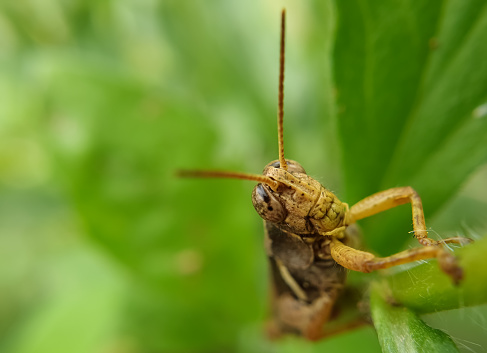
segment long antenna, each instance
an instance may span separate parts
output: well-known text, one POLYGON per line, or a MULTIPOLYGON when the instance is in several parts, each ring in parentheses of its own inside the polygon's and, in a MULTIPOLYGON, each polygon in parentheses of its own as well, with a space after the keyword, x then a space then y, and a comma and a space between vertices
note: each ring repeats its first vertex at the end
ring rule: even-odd
POLYGON ((223 178, 240 179, 254 181, 261 183, 264 183, 270 186, 273 190, 277 190, 279 183, 267 176, 263 175, 246 173, 225 171, 220 171, 192 170, 183 170, 178 172, 178 177, 186 177, 209 178, 223 178))
MULTIPOLYGON (((279 154, 280 168, 287 170, 288 166, 284 157, 283 136, 283 111, 284 89, 283 85, 284 81, 284 62, 285 40, 285 16, 286 12, 283 8, 281 16, 280 56, 279 82, 278 95, 278 132, 279 154)), ((267 176, 263 175, 245 173, 224 171, 200 170, 182 170, 177 173, 179 177, 213 178, 225 178, 249 180, 269 185, 273 190, 277 190, 280 184, 279 182, 267 176)))
POLYGON ((279 76, 278 99, 278 136, 279 154, 280 168, 287 170, 287 164, 284 155, 283 128, 283 118, 284 112, 283 108, 284 94, 284 74, 285 52, 285 18, 286 12, 283 8, 281 15, 281 25, 280 48, 280 59, 279 76))

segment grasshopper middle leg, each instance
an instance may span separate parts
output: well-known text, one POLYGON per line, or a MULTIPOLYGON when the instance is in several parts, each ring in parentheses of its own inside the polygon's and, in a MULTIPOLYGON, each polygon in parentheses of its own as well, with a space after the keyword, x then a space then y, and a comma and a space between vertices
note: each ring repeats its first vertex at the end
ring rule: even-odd
POLYGON ((383 191, 367 197, 351 207, 347 219, 348 224, 406 203, 411 203, 414 234, 420 244, 426 247, 407 250, 384 258, 377 258, 373 254, 354 249, 345 245, 335 238, 332 239, 331 248, 331 254, 335 261, 346 268, 363 272, 368 272, 379 269, 383 269, 423 259, 437 258, 441 269, 452 278, 456 284, 462 279, 462 271, 453 255, 444 248, 444 243, 467 243, 468 239, 457 237, 438 241, 428 238, 428 233, 426 228, 422 204, 418 194, 412 187, 400 187, 383 191))
POLYGON ((376 257, 371 253, 358 250, 347 246, 334 237, 330 245, 331 250, 331 254, 335 261, 344 267, 354 271, 369 272, 380 269, 384 269, 399 265, 421 260, 433 258, 437 258, 441 270, 451 277, 455 284, 459 283, 463 276, 463 272, 461 268, 458 264, 455 256, 446 250, 443 245, 432 245, 419 248, 409 249, 387 257, 376 257))

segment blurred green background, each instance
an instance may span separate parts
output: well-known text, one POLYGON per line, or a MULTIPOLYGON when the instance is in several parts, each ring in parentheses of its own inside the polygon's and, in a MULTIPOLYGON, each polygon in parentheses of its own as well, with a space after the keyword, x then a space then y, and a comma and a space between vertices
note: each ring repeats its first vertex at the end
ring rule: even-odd
MULTIPOLYGON (((486 233, 487 186, 487 6, 484 0, 427 1, 393 0, 379 3, 364 1, 277 1, 64 0, 3 0, 0 5, 0 352, 61 352, 130 353, 141 352, 355 352, 375 352, 380 350, 373 328, 366 328, 314 344, 291 338, 269 343, 262 332, 268 312, 267 266, 262 244, 263 224, 250 205, 251 182, 227 180, 180 180, 174 176, 176 169, 191 168, 260 172, 266 163, 277 158, 276 121, 280 8, 288 8, 285 96, 285 146, 287 158, 299 160, 309 173, 351 204, 370 194, 392 186, 411 185, 421 193, 428 223, 435 238, 461 234, 476 238, 486 233)), ((388 254, 415 243, 411 241, 410 211, 406 205, 361 223, 366 244, 377 253, 388 254)), ((433 326, 445 329, 463 350, 486 351, 486 307, 476 307, 426 317, 433 326)))

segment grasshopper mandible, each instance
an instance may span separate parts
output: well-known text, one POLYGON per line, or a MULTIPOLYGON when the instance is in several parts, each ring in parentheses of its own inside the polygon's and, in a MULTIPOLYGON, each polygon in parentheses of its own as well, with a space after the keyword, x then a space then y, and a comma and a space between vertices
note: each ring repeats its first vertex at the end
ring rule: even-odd
POLYGON ((283 117, 285 29, 285 9, 281 15, 280 58, 278 99, 278 135, 279 159, 271 162, 265 168, 262 175, 222 171, 181 171, 180 176, 194 177, 229 178, 251 180, 260 183, 253 189, 252 201, 257 213, 264 219, 266 251, 270 262, 273 286, 273 320, 271 324, 273 336, 285 333, 296 333, 314 341, 324 336, 323 326, 330 318, 333 308, 346 280, 346 269, 363 272, 369 272, 423 259, 436 258, 441 269, 456 285, 462 278, 463 274, 454 255, 444 248, 447 243, 465 244, 469 239, 457 237, 436 241, 428 237, 421 200, 417 192, 411 187, 399 187, 379 192, 360 201, 351 207, 339 200, 334 194, 308 175, 298 162, 284 158, 283 135, 283 117), (414 235, 422 247, 406 250, 384 258, 376 257, 371 253, 358 250, 352 247, 353 238, 350 226, 359 220, 406 203, 411 203, 414 235))

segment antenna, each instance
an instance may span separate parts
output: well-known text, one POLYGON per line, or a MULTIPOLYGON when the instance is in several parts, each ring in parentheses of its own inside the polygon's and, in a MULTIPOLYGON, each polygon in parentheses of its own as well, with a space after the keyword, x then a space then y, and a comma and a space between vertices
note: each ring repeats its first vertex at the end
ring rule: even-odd
MULTIPOLYGON (((283 8, 281 16, 280 56, 279 80, 278 95, 278 135, 280 168, 287 170, 288 166, 284 157, 283 136, 283 108, 284 90, 283 86, 284 80, 284 61, 285 39, 285 18, 286 12, 283 8)), ((279 187, 279 182, 269 177, 264 175, 224 171, 200 170, 183 170, 176 173, 180 177, 213 178, 225 178, 249 180, 269 185, 274 191, 279 187)))
POLYGON ((284 154, 283 129, 283 118, 284 112, 283 108, 284 94, 284 74, 285 52, 285 18, 286 12, 283 8, 281 15, 281 25, 280 48, 280 60, 279 75, 278 98, 278 138, 279 154, 280 168, 286 170, 288 169, 284 154))
POLYGON ((223 171, 189 170, 178 171, 178 177, 186 177, 209 178, 223 178, 240 179, 254 181, 261 183, 264 183, 270 186, 273 190, 277 190, 279 183, 269 177, 264 175, 245 173, 237 172, 223 171))

